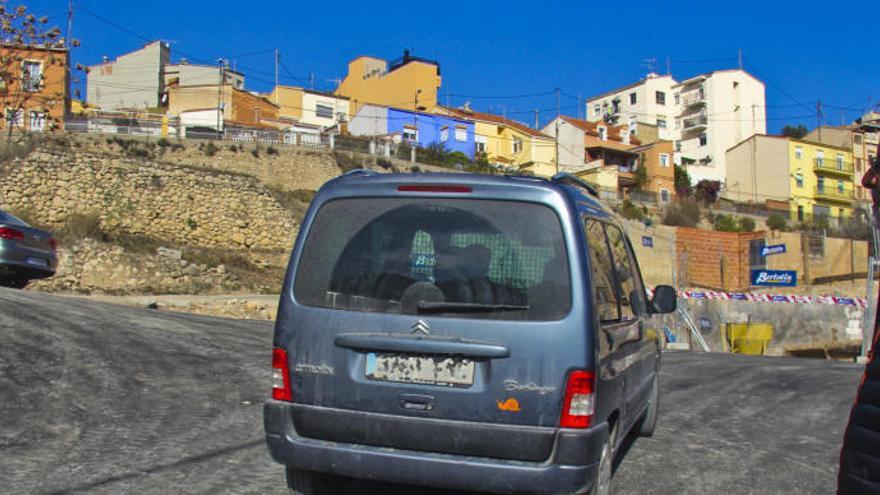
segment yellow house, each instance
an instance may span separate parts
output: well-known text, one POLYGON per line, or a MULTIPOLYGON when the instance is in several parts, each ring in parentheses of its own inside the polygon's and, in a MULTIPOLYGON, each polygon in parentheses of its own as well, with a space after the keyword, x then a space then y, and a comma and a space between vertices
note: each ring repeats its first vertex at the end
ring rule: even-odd
POLYGON ((798 221, 806 221, 818 215, 836 219, 852 217, 854 202, 854 185, 853 156, 850 149, 796 139, 789 139, 789 153, 791 204, 792 218, 798 221))
POLYGON ((350 98, 350 115, 356 115, 364 104, 373 104, 404 109, 432 112, 437 105, 437 95, 441 82, 439 63, 435 61, 412 56, 406 49, 402 58, 391 62, 372 57, 362 56, 350 62, 347 75, 337 88, 335 95, 350 98))
POLYGON ((324 129, 349 121, 349 102, 348 98, 322 92, 299 87, 279 85, 265 98, 279 106, 279 117, 293 119, 298 122, 315 126, 324 129))
POLYGON ((475 125, 475 143, 477 156, 483 155, 490 163, 505 166, 518 167, 520 171, 532 173, 537 176, 549 177, 558 172, 556 165, 556 144, 553 138, 524 124, 497 115, 479 112, 468 109, 461 109, 446 107, 437 107, 436 112, 473 121, 475 125))

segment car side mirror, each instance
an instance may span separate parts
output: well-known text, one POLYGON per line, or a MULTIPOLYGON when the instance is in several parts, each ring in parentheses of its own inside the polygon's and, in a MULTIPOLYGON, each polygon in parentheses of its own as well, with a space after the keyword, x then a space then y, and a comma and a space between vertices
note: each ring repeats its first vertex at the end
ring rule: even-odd
POLYGON ((658 285, 655 289, 651 303, 654 313, 659 314, 665 314, 674 312, 677 308, 677 295, 676 291, 673 287, 666 285, 658 285))

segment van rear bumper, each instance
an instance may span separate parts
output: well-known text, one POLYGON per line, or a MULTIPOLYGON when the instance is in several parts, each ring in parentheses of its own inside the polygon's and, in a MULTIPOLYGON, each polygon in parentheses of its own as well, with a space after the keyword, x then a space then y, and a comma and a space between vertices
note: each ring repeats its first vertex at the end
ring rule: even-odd
MULTIPOLYGON (((590 489, 597 472, 601 446, 608 434, 606 423, 585 430, 557 429, 550 458, 541 462, 531 462, 435 453, 315 439, 301 436, 296 431, 293 420, 295 407, 314 407, 269 400, 264 407, 264 423, 269 451, 275 461, 297 469, 330 473, 354 478, 371 479, 410 484, 489 492, 584 493, 590 489)), ((351 415, 370 416, 371 413, 325 409, 330 417, 351 415)), ((487 424, 483 426, 489 433, 500 425, 487 424)))

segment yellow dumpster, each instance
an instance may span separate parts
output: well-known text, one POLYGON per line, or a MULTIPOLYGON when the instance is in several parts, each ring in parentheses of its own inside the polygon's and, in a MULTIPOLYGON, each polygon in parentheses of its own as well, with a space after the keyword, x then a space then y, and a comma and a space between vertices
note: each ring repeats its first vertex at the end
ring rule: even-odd
POLYGON ((729 352, 751 355, 764 355, 773 337, 773 326, 769 323, 726 323, 725 328, 724 341, 729 352))

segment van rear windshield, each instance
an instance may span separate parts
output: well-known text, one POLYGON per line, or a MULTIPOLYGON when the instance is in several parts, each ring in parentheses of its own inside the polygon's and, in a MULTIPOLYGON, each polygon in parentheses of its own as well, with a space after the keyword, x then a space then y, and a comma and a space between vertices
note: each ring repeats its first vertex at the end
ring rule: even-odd
POLYGON ((301 304, 317 307, 372 312, 416 314, 430 313, 444 316, 512 320, 557 320, 567 315, 571 307, 571 282, 560 220, 552 209, 543 205, 515 201, 403 198, 359 198, 330 201, 320 209, 307 236, 294 281, 294 296, 301 304))

